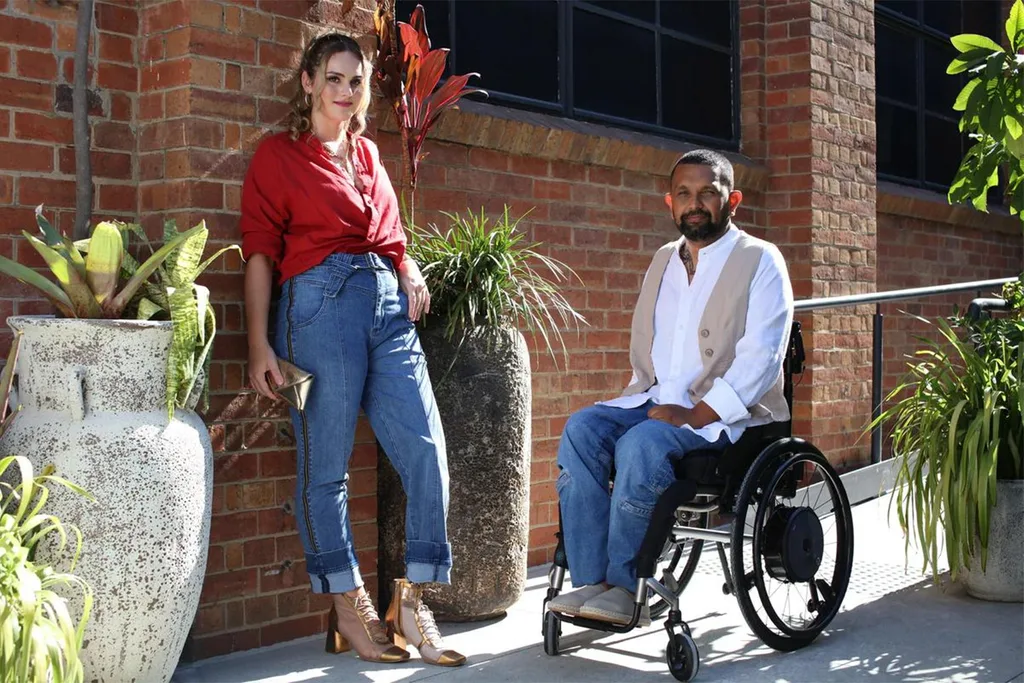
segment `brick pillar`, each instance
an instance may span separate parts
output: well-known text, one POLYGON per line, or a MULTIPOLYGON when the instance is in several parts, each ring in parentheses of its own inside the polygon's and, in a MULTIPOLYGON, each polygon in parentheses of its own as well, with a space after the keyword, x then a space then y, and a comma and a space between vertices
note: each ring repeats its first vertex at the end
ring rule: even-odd
MULTIPOLYGON (((784 248, 797 300, 875 291, 876 221, 874 95, 874 9, 872 0, 793 0, 763 4, 766 22, 764 45, 765 88, 763 116, 765 161, 770 172, 766 196, 768 237, 784 248)), ((800 314, 810 362, 796 389, 794 433, 808 437, 837 465, 848 466, 868 461, 870 439, 856 439, 870 412, 871 383, 871 306, 800 314)))

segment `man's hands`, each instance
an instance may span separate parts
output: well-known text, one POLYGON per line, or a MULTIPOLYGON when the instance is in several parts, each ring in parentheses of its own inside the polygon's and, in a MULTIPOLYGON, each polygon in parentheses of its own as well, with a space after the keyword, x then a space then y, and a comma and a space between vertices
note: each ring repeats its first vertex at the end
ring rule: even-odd
POLYGON ((662 421, 677 427, 688 425, 695 429, 699 429, 719 420, 720 416, 704 402, 700 402, 692 409, 673 404, 656 405, 648 411, 648 417, 662 421))
POLYGON ((430 307, 430 295, 425 281, 416 263, 411 258, 407 258, 402 262, 398 272, 399 284, 408 297, 409 303, 409 319, 415 323, 421 315, 429 313, 430 307))

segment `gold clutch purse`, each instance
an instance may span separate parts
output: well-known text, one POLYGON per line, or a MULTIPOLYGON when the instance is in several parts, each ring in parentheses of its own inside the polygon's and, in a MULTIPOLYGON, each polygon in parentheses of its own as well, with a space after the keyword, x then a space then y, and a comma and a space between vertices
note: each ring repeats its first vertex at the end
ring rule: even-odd
POLYGON ((314 377, 311 373, 304 371, 286 360, 278 359, 278 364, 284 380, 282 384, 274 388, 275 392, 290 405, 300 411, 304 409, 314 377))

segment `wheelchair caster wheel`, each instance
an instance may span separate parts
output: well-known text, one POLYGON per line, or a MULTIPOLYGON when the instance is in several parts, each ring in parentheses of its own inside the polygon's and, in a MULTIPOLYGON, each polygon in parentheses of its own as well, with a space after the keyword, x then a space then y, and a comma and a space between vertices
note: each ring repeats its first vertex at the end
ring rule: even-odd
POLYGON ((695 678, 699 670, 699 653, 693 640, 687 633, 675 633, 670 640, 666 652, 666 660, 670 672, 676 680, 687 682, 695 678))
POLYGON ((544 649, 546 654, 550 656, 555 656, 559 655, 559 646, 561 626, 561 622, 554 613, 548 611, 545 616, 543 631, 544 631, 544 649))

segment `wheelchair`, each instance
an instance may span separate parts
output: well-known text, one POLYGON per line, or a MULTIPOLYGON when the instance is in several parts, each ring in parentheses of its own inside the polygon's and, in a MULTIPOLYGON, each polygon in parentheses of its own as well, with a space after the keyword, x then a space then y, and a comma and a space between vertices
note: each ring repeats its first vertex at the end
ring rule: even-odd
MULTIPOLYGON (((636 560, 638 577, 632 620, 621 625, 548 611, 546 604, 560 593, 568 566, 559 518, 558 540, 543 606, 542 631, 546 655, 559 655, 562 622, 604 632, 625 633, 636 628, 650 591, 654 594, 649 607, 652 621, 666 615, 664 626, 668 636, 666 660, 670 673, 679 681, 691 681, 699 671, 699 652, 680 610, 680 597, 696 571, 705 543, 714 543, 724 576, 723 594, 735 596, 747 625, 764 644, 780 652, 795 651, 813 642, 838 613, 851 577, 854 547, 852 511, 841 479, 822 453, 812 443, 791 434, 791 420, 747 428, 739 440, 721 452, 694 451, 672 461, 677 479, 660 495, 636 560), (800 609, 796 616, 780 614, 778 602, 800 609), (718 529, 711 526, 712 514, 719 517, 718 529)), ((802 374, 805 357, 799 321, 793 321, 784 368, 784 395, 792 413, 794 375, 802 374)))

